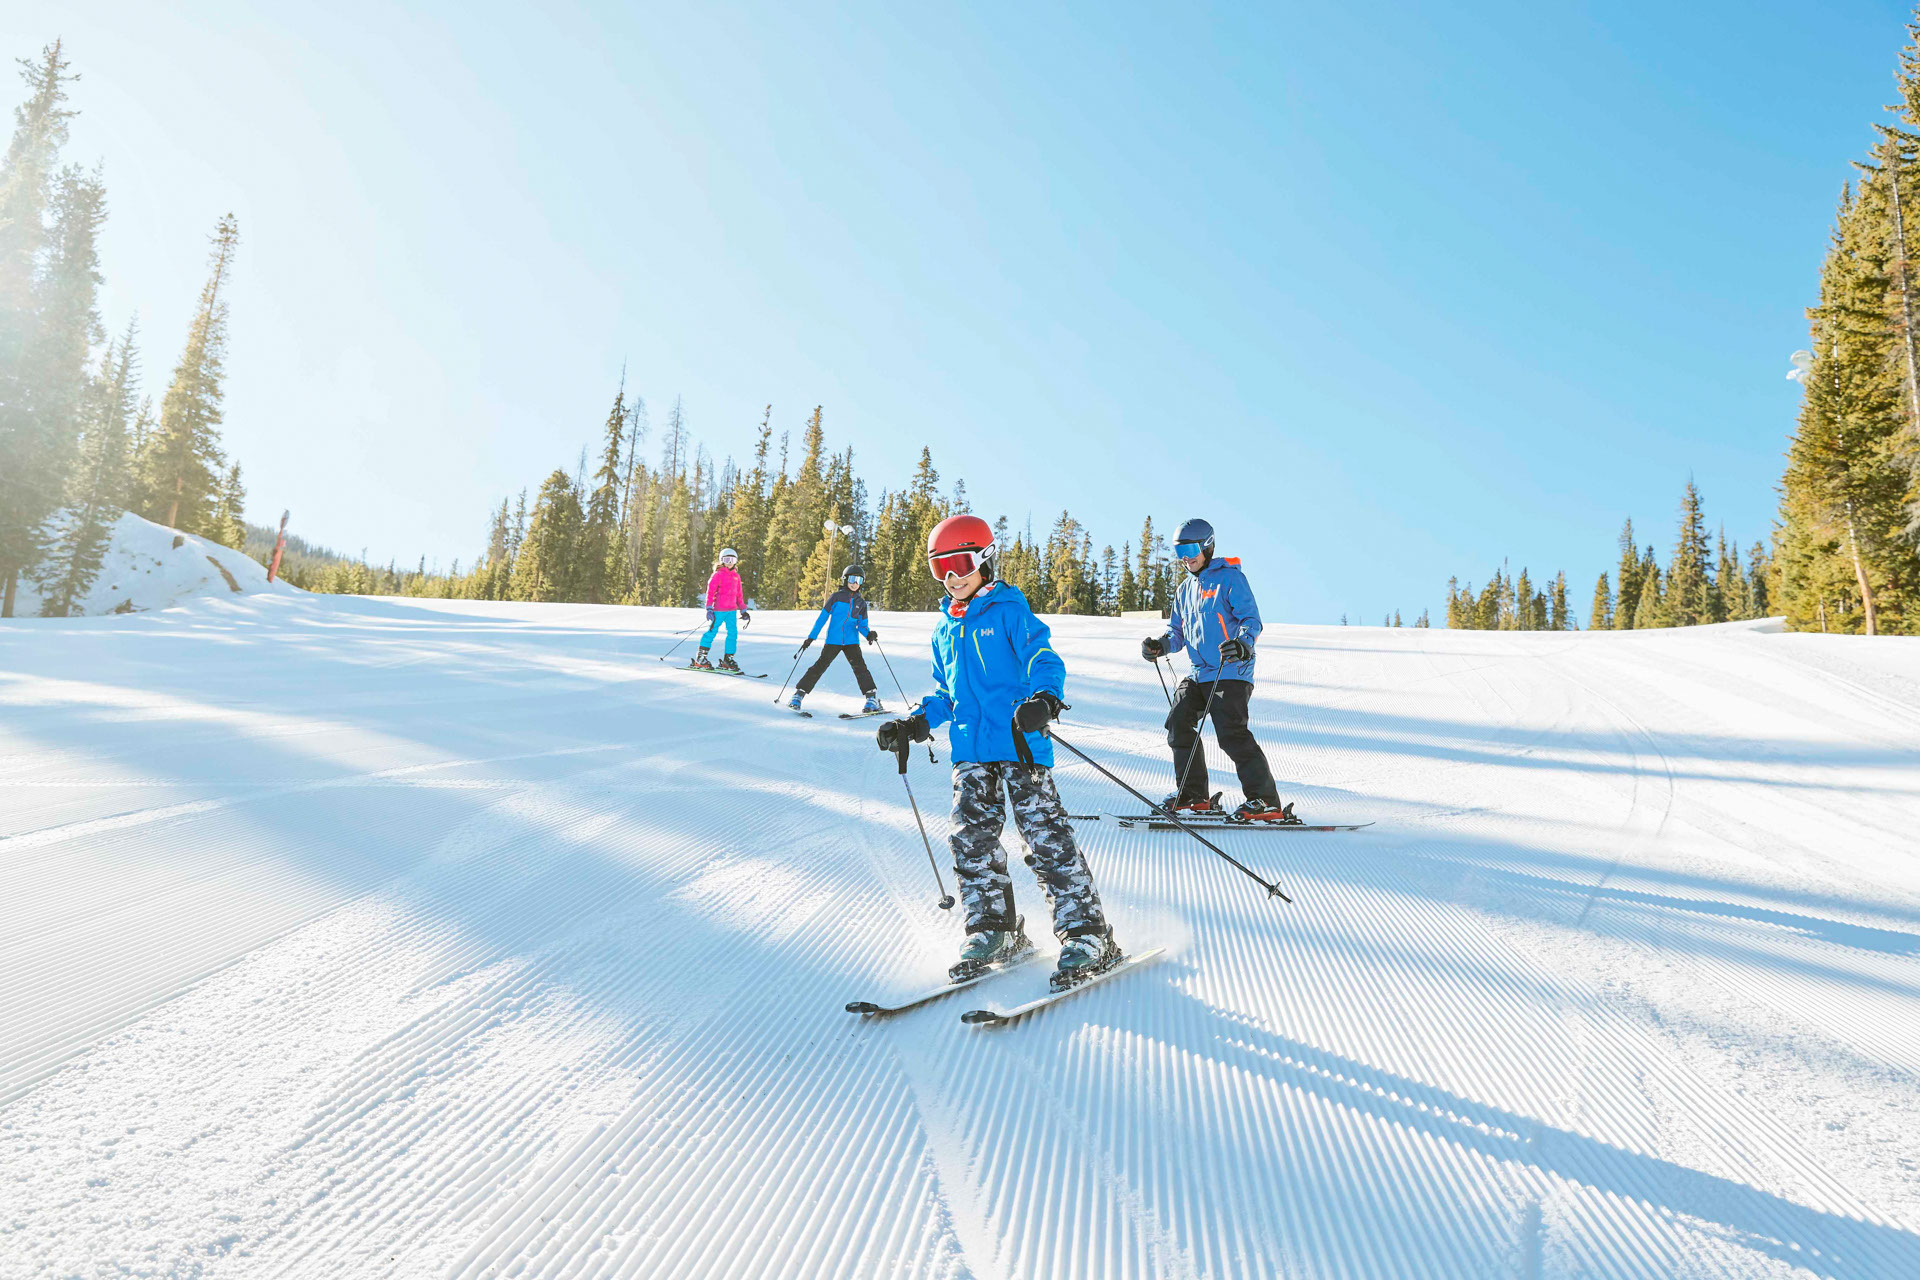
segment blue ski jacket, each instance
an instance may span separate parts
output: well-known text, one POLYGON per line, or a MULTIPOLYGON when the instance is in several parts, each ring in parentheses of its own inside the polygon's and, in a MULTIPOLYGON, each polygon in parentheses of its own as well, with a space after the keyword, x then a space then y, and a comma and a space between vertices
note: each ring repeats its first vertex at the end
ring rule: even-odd
POLYGON ((843 586, 832 594, 820 611, 808 636, 809 641, 818 638, 824 625, 826 632, 825 643, 829 645, 853 645, 870 632, 867 616, 868 601, 862 594, 843 586))
MULTIPOLYGON (((1024 595, 1015 586, 1001 581, 973 598, 960 619, 944 607, 932 638, 934 690, 915 707, 932 728, 949 722, 950 757, 953 761, 980 763, 1018 760, 1011 723, 1015 707, 1036 692, 1064 694, 1065 666, 1050 644, 1050 629, 1035 615, 1024 595)), ((1041 732, 1024 735, 1035 764, 1052 767, 1052 741, 1041 732)))
POLYGON ((1222 640, 1233 636, 1253 646, 1263 628, 1253 593, 1237 559, 1215 558, 1196 575, 1190 575, 1175 591, 1166 643, 1169 652, 1184 648, 1188 654, 1195 680, 1208 681, 1217 679, 1253 681, 1255 659, 1220 665, 1218 651, 1222 640))

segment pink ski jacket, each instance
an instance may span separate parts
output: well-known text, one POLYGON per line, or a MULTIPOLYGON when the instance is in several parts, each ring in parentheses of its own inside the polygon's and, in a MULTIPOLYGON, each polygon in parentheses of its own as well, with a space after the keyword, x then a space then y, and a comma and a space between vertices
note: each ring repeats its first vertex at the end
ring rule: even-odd
POLYGON ((717 611, 741 610, 745 605, 743 584, 737 570, 721 565, 715 569, 709 581, 705 598, 706 608, 717 611))

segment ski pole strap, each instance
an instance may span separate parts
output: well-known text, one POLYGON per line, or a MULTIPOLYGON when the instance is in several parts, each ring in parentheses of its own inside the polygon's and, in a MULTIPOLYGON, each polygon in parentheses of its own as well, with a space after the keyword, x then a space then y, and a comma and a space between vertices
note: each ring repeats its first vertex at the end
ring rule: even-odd
POLYGON ((899 774, 904 777, 907 772, 907 763, 913 745, 911 737, 905 730, 904 724, 897 735, 894 750, 896 755, 899 774))
POLYGON ((1019 727, 1017 714, 1011 722, 1011 728, 1016 756, 1020 764, 1024 767, 1034 767, 1035 761, 1030 746, 1026 740, 1026 735, 1019 727))
POLYGON ((1294 901, 1274 883, 1269 882, 1194 830, 1171 811, 1147 797, 1054 732, 1050 735, 1053 740, 1066 748, 1151 809, 1162 816, 1268 891, 1268 895, 1289 903, 1294 901))

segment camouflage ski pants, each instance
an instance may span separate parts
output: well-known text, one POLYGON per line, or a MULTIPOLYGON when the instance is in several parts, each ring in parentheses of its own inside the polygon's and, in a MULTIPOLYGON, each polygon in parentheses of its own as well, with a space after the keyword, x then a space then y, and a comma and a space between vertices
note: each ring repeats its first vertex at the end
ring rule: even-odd
POLYGON ((1011 798, 1016 824, 1030 851, 1025 857, 1050 901, 1056 937, 1102 932, 1107 924, 1087 865, 1076 844, 1049 768, 1006 762, 969 763, 954 765, 950 844, 969 933, 1011 926, 1017 917, 1006 857, 999 840, 1005 821, 1003 786, 1011 798))

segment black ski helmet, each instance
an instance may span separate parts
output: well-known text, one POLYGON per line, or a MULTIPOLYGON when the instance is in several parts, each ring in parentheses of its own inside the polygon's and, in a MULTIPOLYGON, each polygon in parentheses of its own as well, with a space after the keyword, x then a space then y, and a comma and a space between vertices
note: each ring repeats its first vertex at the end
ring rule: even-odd
POLYGON ((839 578, 844 584, 849 578, 858 577, 864 579, 864 570, 858 563, 848 565, 839 578))

